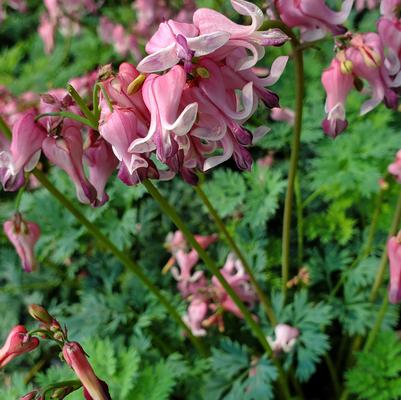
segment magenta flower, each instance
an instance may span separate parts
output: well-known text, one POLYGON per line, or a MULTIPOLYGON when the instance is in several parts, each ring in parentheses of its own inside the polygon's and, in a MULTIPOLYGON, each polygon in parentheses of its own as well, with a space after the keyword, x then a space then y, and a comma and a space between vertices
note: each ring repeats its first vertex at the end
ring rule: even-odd
POLYGON ((397 17, 397 11, 399 11, 399 7, 401 6, 401 0, 381 0, 380 7, 380 11, 383 16, 391 18, 392 17, 397 17))
POLYGON ((194 336, 206 336, 206 331, 203 327, 203 323, 206 319, 208 312, 208 302, 200 296, 195 296, 189 305, 187 313, 183 316, 183 320, 188 327, 189 327, 191 331, 194 336))
POLYGON ((75 185, 77 197, 79 201, 85 204, 95 204, 97 197, 96 189, 92 185, 85 176, 83 164, 83 143, 80 128, 73 126, 63 126, 62 137, 48 137, 44 140, 42 148, 45 155, 49 160, 67 173, 75 185))
POLYGON ((15 248, 21 261, 24 271, 29 272, 35 271, 37 266, 34 254, 34 247, 40 236, 40 228, 36 223, 25 221, 19 213, 16 213, 13 219, 6 221, 3 226, 3 229, 6 235, 15 248))
POLYGON ((42 143, 46 136, 46 132, 40 124, 35 122, 35 114, 29 111, 23 114, 14 125, 12 129, 12 138, 9 150, 0 151, 0 170, 4 168, 7 169, 2 178, 3 185, 7 186, 9 178, 13 181, 15 180, 17 175, 22 171, 31 171, 36 165, 40 156, 42 143))
POLYGON ((95 142, 90 145, 90 147, 86 148, 84 152, 84 157, 88 166, 89 172, 89 181, 94 187, 96 189, 97 195, 95 206, 101 206, 108 200, 108 196, 105 192, 105 187, 108 180, 118 165, 118 160, 114 155, 111 146, 106 141, 99 137, 95 142))
POLYGON ((176 137, 186 135, 192 127, 196 119, 198 107, 197 103, 188 104, 178 115, 179 106, 184 88, 186 84, 186 74, 183 68, 179 66, 175 66, 168 72, 161 76, 153 74, 147 77, 142 90, 145 103, 151 115, 151 120, 149 129, 146 135, 142 138, 135 139, 129 148, 129 152, 137 152, 141 153, 156 150, 157 157, 163 162, 177 154, 178 148, 176 137))
POLYGON ((332 62, 329 68, 323 71, 321 79, 327 95, 326 99, 325 110, 327 114, 322 124, 323 129, 326 134, 334 138, 343 131, 345 130, 348 124, 345 117, 345 104, 347 96, 353 87, 353 78, 351 74, 347 72, 343 73, 345 69, 340 61, 336 57, 332 62))
POLYGON ((399 303, 401 300, 401 242, 400 240, 401 236, 400 231, 397 236, 393 236, 388 240, 387 245, 387 252, 389 260, 390 276, 390 280, 388 292, 388 295, 390 303, 395 304, 399 303))
POLYGON ((97 377, 92 367, 88 361, 84 351, 80 344, 76 342, 66 342, 63 347, 63 356, 68 365, 72 368, 86 390, 93 400, 110 400, 111 398, 100 381, 97 377))
POLYGON ((37 338, 29 336, 27 331, 25 327, 21 325, 16 325, 10 332, 3 347, 0 350, 0 369, 2 368, 16 357, 22 354, 33 351, 39 345, 39 341, 37 338))
POLYGON ((401 150, 399 150, 396 155, 396 157, 395 161, 388 166, 388 172, 394 176, 399 183, 401 183, 401 150))
POLYGON ((168 20, 170 21, 161 23, 158 30, 147 43, 146 50, 150 55, 144 58, 138 65, 138 70, 142 72, 148 73, 167 70, 182 61, 184 62, 184 67, 186 72, 191 72, 192 68, 192 58, 197 57, 204 56, 213 52, 224 45, 229 39, 229 35, 227 32, 217 31, 199 35, 199 32, 195 25, 168 20))
POLYGON ((236 24, 219 12, 205 8, 197 10, 194 14, 193 18, 195 26, 199 29, 200 34, 212 34, 215 32, 222 31, 229 34, 229 40, 226 45, 232 49, 241 47, 251 52, 251 57, 246 54, 237 62, 236 70, 244 70, 253 67, 265 54, 264 46, 276 46, 281 45, 290 39, 280 29, 270 29, 266 31, 258 31, 264 21, 264 16, 262 11, 253 3, 242 0, 231 0, 232 7, 240 14, 244 16, 251 17, 252 23, 248 26, 236 24))
POLYGON ((341 25, 345 22, 351 10, 354 0, 345 0, 342 5, 341 11, 335 12, 328 8, 324 0, 274 0, 274 3, 279 13, 281 18, 285 24, 291 27, 297 27, 301 29, 302 40, 309 41, 317 40, 325 36, 326 32, 330 32, 334 35, 342 34, 346 32, 346 28, 341 25))
POLYGON ((48 14, 45 13, 41 15, 40 20, 40 24, 38 28, 38 33, 43 42, 44 46, 45 54, 49 54, 53 51, 54 47, 55 24, 52 22, 48 14))
POLYGON ((286 353, 290 352, 296 343, 298 337, 300 333, 298 329, 286 324, 279 324, 274 328, 275 336, 274 340, 270 337, 266 337, 271 347, 273 352, 277 354, 277 353, 286 352, 286 353))

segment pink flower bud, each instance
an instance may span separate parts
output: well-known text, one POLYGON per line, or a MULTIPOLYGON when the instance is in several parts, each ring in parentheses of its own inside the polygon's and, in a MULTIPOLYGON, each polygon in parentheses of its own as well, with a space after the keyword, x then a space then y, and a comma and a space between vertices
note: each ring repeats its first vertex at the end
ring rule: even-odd
POLYGON ((300 333, 298 329, 290 326, 286 324, 278 324, 275 328, 275 338, 274 340, 270 337, 267 338, 270 345, 274 353, 279 353, 283 351, 288 353, 292 350, 300 333))
POLYGON ((401 183, 401 150, 399 150, 396 155, 396 157, 395 161, 388 166, 388 172, 393 175, 396 179, 397 181, 401 183))
POLYGON ((12 220, 6 221, 3 226, 4 231, 8 238, 15 248, 20 258, 23 268, 27 273, 36 270, 36 261, 34 255, 34 247, 40 236, 40 227, 35 223, 26 221, 22 218, 21 214, 17 213, 12 220))
POLYGON ((397 236, 394 236, 389 239, 387 243, 387 253, 389 258, 390 278, 388 293, 390 303, 395 304, 399 303, 401 300, 401 232, 399 232, 397 236))
POLYGON ((88 361, 84 351, 80 344, 76 342, 66 342, 63 347, 63 356, 68 365, 72 368, 86 390, 93 400, 110 400, 110 397, 95 374, 93 369, 88 361))
POLYGON ((33 350, 39 345, 39 341, 37 338, 29 336, 25 327, 21 325, 16 325, 11 331, 8 336, 4 345, 0 350, 0 368, 4 367, 7 364, 16 357, 24 353, 29 352, 33 350))
POLYGON ((44 397, 42 396, 38 397, 38 396, 40 392, 38 390, 34 390, 21 397, 19 400, 44 400, 44 397))

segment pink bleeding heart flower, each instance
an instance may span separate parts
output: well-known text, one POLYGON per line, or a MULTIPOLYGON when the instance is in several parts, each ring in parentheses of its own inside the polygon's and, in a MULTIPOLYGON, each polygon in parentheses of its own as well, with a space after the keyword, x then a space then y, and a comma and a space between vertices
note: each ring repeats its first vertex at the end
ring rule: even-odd
POLYGON ((103 138, 98 138, 95 142, 90 145, 90 147, 86 148, 84 152, 84 157, 88 166, 89 172, 89 181, 94 187, 96 189, 97 195, 95 206, 101 206, 108 200, 108 196, 105 192, 105 187, 108 180, 118 165, 118 160, 114 155, 111 147, 103 138))
POLYGON ((281 122, 285 122, 289 124, 290 125, 294 125, 295 115, 294 111, 288 108, 274 107, 276 108, 272 108, 270 116, 272 120, 281 122))
POLYGON ((334 138, 343 131, 345 130, 348 124, 345 117, 345 104, 348 93, 353 89, 353 78, 352 74, 348 73, 345 68, 339 60, 337 58, 333 59, 329 68, 323 71, 321 79, 326 93, 326 97, 325 110, 327 114, 322 123, 323 131, 329 136, 334 138))
POLYGON ((37 265, 34 254, 34 247, 40 236, 40 228, 36 223, 24 220, 20 214, 16 213, 13 219, 6 221, 3 226, 4 231, 8 238, 15 248, 20 258, 24 271, 29 272, 36 271, 37 265))
POLYGON ((344 34, 347 30, 342 25, 349 16, 354 0, 344 0, 340 12, 334 12, 326 5, 324 0, 274 0, 275 7, 284 23, 290 27, 298 27, 301 31, 302 39, 306 41, 311 41, 320 39, 325 36, 326 32, 330 32, 334 35, 344 34))
POLYGON ((229 40, 226 45, 232 49, 241 47, 251 52, 251 57, 246 54, 237 62, 236 70, 243 70, 251 68, 265 55, 264 46, 278 46, 284 44, 290 38, 279 29, 270 29, 266 31, 260 31, 258 30, 262 25, 264 21, 264 16, 262 11, 254 4, 250 2, 242 0, 231 0, 232 7, 240 14, 247 17, 251 17, 252 23, 248 26, 236 24, 219 12, 207 8, 198 9, 194 14, 193 18, 195 26, 199 29, 200 34, 212 34, 215 32, 222 31, 229 34, 229 40))
POLYGON ((380 7, 380 11, 383 16, 391 18, 392 17, 398 17, 399 10, 401 6, 401 0, 381 0, 380 7))
POLYGON ((46 13, 40 16, 40 24, 38 28, 38 33, 44 44, 44 49, 46 54, 50 54, 53 50, 54 49, 54 45, 55 25, 47 14, 46 13))
POLYGON ((397 95, 390 89, 391 81, 383 61, 384 57, 383 44, 378 33, 370 33, 354 35, 350 43, 352 45, 345 50, 345 56, 352 64, 352 73, 356 76, 367 81, 372 89, 372 97, 364 103, 361 108, 361 115, 368 113, 380 103, 384 101, 387 107, 395 109, 397 106, 397 95))
POLYGON ((62 137, 48 137, 44 140, 42 148, 45 155, 49 160, 67 173, 75 185, 77 197, 79 201, 85 204, 96 204, 97 196, 96 190, 88 180, 85 175, 83 165, 83 143, 80 129, 75 126, 63 126, 62 137))
POLYGON ((37 348, 39 344, 39 340, 35 337, 29 336, 27 331, 25 327, 21 325, 16 325, 10 332, 3 347, 0 350, 0 368, 2 368, 16 357, 25 353, 30 352, 37 348))
POLYGON ((274 328, 275 336, 274 340, 270 337, 266 337, 271 347, 273 352, 277 354, 278 353, 285 352, 287 353, 291 351, 296 343, 298 337, 299 337, 300 333, 298 329, 286 324, 279 324, 274 328))
POLYGON ((131 144, 129 151, 141 153, 156 150, 157 157, 164 163, 178 152, 178 146, 175 136, 184 136, 190 131, 196 119, 198 107, 197 103, 188 104, 178 116, 179 106, 184 88, 186 84, 186 74, 183 68, 179 66, 175 66, 163 76, 152 74, 146 78, 142 90, 145 103, 151 115, 151 120, 149 129, 145 137, 136 139, 131 144))
POLYGON ((111 144, 114 153, 121 162, 120 170, 118 175, 121 180, 128 185, 133 185, 147 178, 159 179, 159 172, 153 162, 149 159, 148 154, 139 154, 129 151, 130 145, 136 140, 145 136, 147 130, 146 126, 133 108, 123 108, 115 106, 112 112, 105 105, 102 109, 99 127, 99 131, 102 137, 111 144))
POLYGON ((30 171, 35 167, 40 157, 42 143, 46 136, 46 132, 42 126, 39 123, 35 122, 35 114, 30 111, 25 113, 17 120, 12 129, 12 138, 9 150, 0 151, 0 169, 6 168, 7 169, 2 180, 4 186, 7 186, 7 182, 9 179, 14 180, 17 175, 22 171, 30 171))
POLYGON ((150 54, 141 61, 138 65, 138 70, 145 73, 150 73, 160 71, 164 71, 183 61, 185 72, 192 72, 192 58, 197 57, 204 56, 213 52, 224 45, 229 39, 229 35, 227 32, 217 31, 199 35, 199 32, 195 25, 168 20, 169 21, 161 23, 158 30, 149 41, 146 46, 146 51, 150 54))
POLYGON ((395 161, 388 166, 388 172, 394 176, 400 184, 401 182, 401 150, 399 150, 396 155, 396 157, 395 161))
POLYGON ((188 327, 189 327, 191 331, 194 336, 206 336, 206 331, 202 325, 205 320, 207 316, 208 310, 208 302, 201 296, 195 296, 190 303, 188 307, 187 313, 183 316, 183 320, 188 327))
POLYGON ((395 304, 399 303, 401 300, 401 232, 399 232, 397 236, 393 236, 388 239, 387 246, 387 252, 389 260, 390 276, 390 280, 388 292, 388 295, 390 303, 395 304))
POLYGON ((95 374, 95 373, 87 358, 83 349, 79 343, 75 342, 66 342, 63 347, 63 356, 67 364, 72 368, 86 390, 93 400, 112 400, 109 394, 95 374))

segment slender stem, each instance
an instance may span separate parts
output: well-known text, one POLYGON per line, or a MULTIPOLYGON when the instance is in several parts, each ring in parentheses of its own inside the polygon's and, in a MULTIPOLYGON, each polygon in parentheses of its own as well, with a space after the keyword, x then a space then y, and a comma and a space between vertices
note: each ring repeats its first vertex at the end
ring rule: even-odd
POLYGON ((20 208, 20 204, 22 199, 23 193, 25 192, 27 185, 29 181, 30 180, 26 179, 24 184, 18 191, 18 193, 15 202, 15 208, 16 212, 18 212, 20 208))
POLYGON ((81 213, 77 207, 56 188, 54 186, 41 171, 36 169, 32 172, 40 182, 63 206, 67 208, 72 215, 107 249, 129 270, 134 273, 147 288, 160 302, 167 310, 170 315, 185 332, 188 337, 201 355, 205 356, 206 352, 201 342, 193 335, 191 331, 183 321, 175 308, 170 302, 152 282, 136 263, 124 252, 120 250, 92 223, 81 213))
POLYGON ((247 260, 237 244, 227 229, 224 223, 213 206, 210 202, 207 196, 200 185, 194 187, 197 194, 204 204, 208 210, 221 234, 225 237, 229 245, 232 250, 240 260, 257 294, 261 304, 265 310, 266 314, 273 325, 277 325, 277 320, 272 309, 269 299, 265 295, 262 288, 257 281, 247 260))
POLYGON ((97 125, 99 123, 98 122, 94 114, 89 109, 86 103, 72 85, 68 84, 67 86, 67 90, 76 103, 79 107, 82 112, 85 116, 93 125, 97 125))
MULTIPOLYGON (((387 242, 384 247, 382 256, 380 264, 372 289, 370 296, 370 301, 373 302, 375 301, 379 290, 381 285, 384 278, 386 268, 388 259, 387 252, 387 242)), ((396 210, 393 220, 392 225, 389 232, 389 237, 394 236, 397 232, 399 228, 401 220, 401 192, 400 192, 397 203, 396 210)))
POLYGON ((388 298, 389 297, 385 296, 382 303, 380 310, 379 310, 375 324, 372 329, 368 336, 367 340, 363 349, 364 352, 368 352, 371 348, 379 332, 382 325, 383 320, 387 311, 389 302, 388 303, 388 298))
POLYGON ((337 398, 340 393, 341 391, 341 388, 335 367, 331 358, 327 353, 324 357, 333 385, 336 396, 337 398))
MULTIPOLYGON (((273 356, 272 351, 263 331, 254 319, 250 312, 224 277, 215 263, 206 252, 199 244, 184 222, 173 207, 169 203, 166 199, 153 184, 150 180, 145 180, 143 183, 149 193, 159 205, 163 211, 173 222, 183 234, 188 242, 196 251, 212 274, 216 277, 224 289, 243 315, 254 336, 257 338, 268 355, 273 356)), ((279 382, 283 395, 286 399, 290 399, 290 395, 288 385, 284 371, 275 358, 273 357, 273 361, 275 364, 279 374, 279 382)))
POLYGON ((296 203, 297 225, 297 231, 298 253, 298 266, 301 267, 303 262, 304 245, 303 234, 303 208, 301 190, 298 174, 295 179, 295 193, 296 203))
POLYGON ((282 292, 285 299, 287 288, 287 283, 289 278, 290 260, 290 244, 291 222, 292 209, 294 193, 294 186, 298 162, 300 146, 300 141, 302 126, 303 105, 304 95, 304 78, 303 55, 302 50, 298 50, 299 41, 293 36, 291 43, 293 50, 293 56, 295 64, 296 88, 296 95, 295 116, 293 140, 292 139, 290 164, 287 189, 284 208, 282 242, 282 292))
POLYGON ((97 130, 99 128, 98 127, 97 123, 93 123, 89 120, 77 114, 70 112, 65 111, 62 111, 58 112, 52 112, 44 113, 40 114, 35 117, 35 121, 37 121, 42 118, 44 117, 51 116, 55 116, 67 118, 74 120, 90 127, 93 129, 97 130))

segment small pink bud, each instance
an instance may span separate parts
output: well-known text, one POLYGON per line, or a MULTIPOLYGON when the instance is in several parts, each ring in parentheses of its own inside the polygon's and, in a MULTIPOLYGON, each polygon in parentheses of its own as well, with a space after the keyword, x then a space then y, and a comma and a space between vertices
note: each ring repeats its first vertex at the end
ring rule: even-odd
POLYGON ((44 397, 36 397, 39 395, 39 391, 35 390, 34 390, 21 397, 19 400, 40 400, 44 397))
POLYGON ((86 390, 93 400, 110 400, 110 397, 97 377, 93 369, 88 361, 84 351, 80 344, 76 342, 66 342, 63 347, 63 356, 68 365, 72 368, 86 390))
POLYGON ((401 300, 401 254, 400 231, 397 236, 394 236, 389 239, 387 243, 387 251, 389 259, 390 276, 390 280, 388 292, 389 299, 390 303, 395 304, 399 303, 401 300))
POLYGON ((16 357, 21 354, 29 352, 33 350, 39 345, 39 341, 37 338, 29 336, 25 327, 21 325, 16 325, 10 332, 3 347, 0 350, 0 368, 4 367, 7 364, 16 357))

